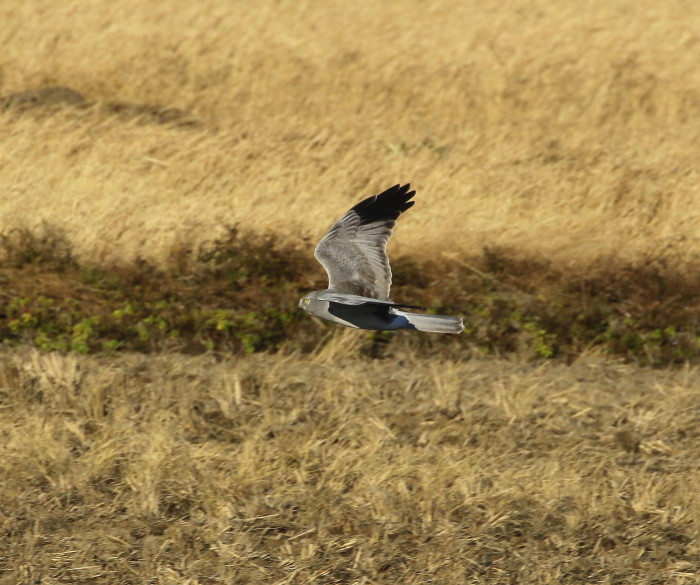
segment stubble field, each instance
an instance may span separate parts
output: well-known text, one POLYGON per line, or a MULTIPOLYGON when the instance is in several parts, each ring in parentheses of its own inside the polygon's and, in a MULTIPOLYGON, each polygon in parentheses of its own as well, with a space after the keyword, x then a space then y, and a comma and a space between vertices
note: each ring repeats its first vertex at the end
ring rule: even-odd
POLYGON ((437 361, 411 354, 371 361, 346 356, 352 340, 347 337, 312 356, 255 356, 232 358, 133 355, 109 359, 22 351, 4 352, 2 372, 2 565, 6 582, 43 583, 619 583, 689 584, 698 582, 698 438, 700 418, 699 371, 645 371, 588 357, 572 366, 550 363, 536 365, 503 360, 437 361))
POLYGON ((285 2, 97 3, 8 0, 0 5, 0 286, 0 435, 0 581, 10 583, 679 583, 698 583, 698 532, 699 316, 700 10, 693 2, 509 2, 291 3, 285 2), (398 299, 464 315, 467 329, 460 338, 370 335, 322 326, 293 314, 299 294, 323 285, 323 271, 310 259, 313 245, 332 221, 360 198, 409 180, 417 190, 416 205, 400 221, 390 247, 398 299))

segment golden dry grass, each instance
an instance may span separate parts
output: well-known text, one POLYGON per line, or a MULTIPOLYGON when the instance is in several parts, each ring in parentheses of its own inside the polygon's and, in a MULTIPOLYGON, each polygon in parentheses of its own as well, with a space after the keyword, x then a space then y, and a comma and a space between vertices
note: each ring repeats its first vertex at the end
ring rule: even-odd
POLYGON ((3 189, 0 214, 4 226, 35 225, 43 219, 65 228, 84 260, 129 260, 139 256, 165 263, 173 245, 199 243, 230 222, 274 230, 295 243, 304 235, 315 239, 352 202, 398 181, 411 181, 418 190, 418 205, 401 223, 395 251, 439 256, 447 245, 464 256, 486 245, 513 247, 528 255, 541 253, 563 264, 588 263, 603 256, 633 257, 650 252, 685 260, 699 251, 700 73, 700 11, 694 2, 554 1, 387 3, 210 2, 187 5, 162 1, 99 3, 8 0, 2 3, 0 92, 6 94, 47 85, 69 86, 96 102, 118 101, 176 107, 192 113, 202 125, 186 129, 123 120, 98 110, 92 114, 70 108, 54 115, 0 113, 0 154, 3 189))
POLYGON ((39 353, 33 350, 3 351, 0 362, 0 473, 3 479, 0 497, 0 577, 6 583, 290 583, 526 583, 689 584, 698 582, 700 517, 698 435, 700 419, 700 370, 645 371, 588 357, 570 367, 551 363, 532 365, 502 360, 434 361, 410 354, 371 363, 352 356, 352 334, 308 358, 259 355, 245 358, 124 355, 115 359, 39 353))

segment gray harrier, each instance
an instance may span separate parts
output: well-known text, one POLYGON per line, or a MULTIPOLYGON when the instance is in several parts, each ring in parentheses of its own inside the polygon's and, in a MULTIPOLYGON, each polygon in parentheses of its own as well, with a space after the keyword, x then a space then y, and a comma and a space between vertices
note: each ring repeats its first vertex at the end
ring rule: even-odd
POLYGON ((311 292, 301 299, 298 306, 309 313, 344 326, 372 330, 412 329, 429 332, 458 334, 464 329, 462 319, 451 316, 420 314, 398 310, 402 308, 421 309, 421 307, 391 302, 389 296, 392 277, 386 246, 397 218, 414 204, 410 199, 415 195, 415 191, 409 191, 410 185, 396 185, 377 195, 368 198, 355 205, 334 224, 316 247, 314 255, 328 273, 329 287, 325 290, 311 292))

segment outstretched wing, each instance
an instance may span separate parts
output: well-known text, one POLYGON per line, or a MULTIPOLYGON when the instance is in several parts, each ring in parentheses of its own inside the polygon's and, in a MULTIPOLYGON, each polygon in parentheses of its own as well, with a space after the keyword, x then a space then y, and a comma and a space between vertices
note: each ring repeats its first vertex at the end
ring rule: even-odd
POLYGON ((314 252, 315 257, 323 266, 328 274, 330 292, 355 295, 388 301, 392 277, 389 261, 386 251, 386 243, 391 234, 397 218, 414 204, 410 199, 415 195, 415 191, 409 191, 411 185, 407 184, 403 186, 396 185, 377 195, 367 198, 353 207, 336 222, 318 244, 314 252))
POLYGON ((326 292, 318 295, 317 300, 328 301, 350 306, 368 305, 385 306, 389 308, 408 308, 426 310, 426 307, 405 304, 350 294, 346 294, 330 292, 326 292))

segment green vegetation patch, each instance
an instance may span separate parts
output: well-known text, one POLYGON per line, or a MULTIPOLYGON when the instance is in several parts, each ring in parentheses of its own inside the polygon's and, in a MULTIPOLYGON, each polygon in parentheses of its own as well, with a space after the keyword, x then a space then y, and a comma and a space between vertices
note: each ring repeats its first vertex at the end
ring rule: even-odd
POLYGON ((296 318, 297 285, 290 275, 299 273, 299 259, 288 250, 276 250, 272 238, 262 237, 241 238, 233 228, 227 236, 204 247, 194 256, 189 252, 181 252, 177 269, 161 271, 142 261, 128 268, 84 266, 75 261, 60 235, 52 232, 34 240, 25 232, 11 234, 0 240, 4 248, 2 314, 0 321, 0 338, 7 344, 30 343, 42 349, 87 353, 121 350, 144 352, 170 350, 197 353, 213 349, 246 352, 277 349, 290 334, 290 326, 296 318), (54 246, 46 243, 49 238, 54 238, 54 246))
MULTIPOLYGON (((280 246, 273 236, 242 234, 235 228, 196 251, 182 250, 173 255, 172 269, 162 271, 143 261, 128 267, 86 266, 77 261, 62 234, 45 226, 39 236, 21 229, 0 235, 2 294, 0 301, 0 339, 6 345, 31 344, 41 349, 88 353, 126 350, 144 352, 168 350, 193 353, 215 350, 247 353, 278 350, 287 344, 295 350, 311 351, 338 327, 320 323, 297 312, 297 299, 308 290, 325 287, 325 275, 308 250, 280 246)), ((515 353, 524 357, 573 359, 585 352, 598 351, 654 366, 700 359, 699 296, 698 270, 672 268, 668 263, 650 260, 634 265, 599 264, 594 273, 574 274, 559 271, 544 261, 519 258, 513 251, 486 249, 477 257, 459 261, 418 263, 399 257, 394 263, 394 298, 427 306, 431 312, 463 315, 466 329, 461 336, 417 335, 406 333, 364 332, 363 352, 372 357, 388 356, 396 344, 457 355, 515 353)))
POLYGON ((485 353, 503 353, 516 352, 534 357, 574 359, 585 352, 598 351, 648 365, 663 365, 697 360, 700 356, 700 279, 696 268, 671 266, 665 261, 650 259, 627 265, 612 261, 599 263, 595 269, 580 273, 556 269, 546 262, 520 258, 512 251, 487 249, 472 265, 464 263, 457 277, 465 285, 458 304, 465 314, 466 336, 485 353))

